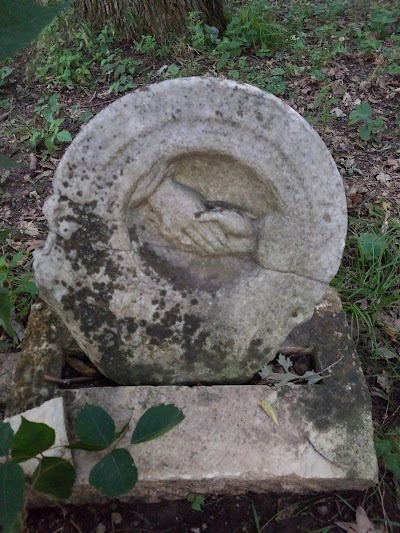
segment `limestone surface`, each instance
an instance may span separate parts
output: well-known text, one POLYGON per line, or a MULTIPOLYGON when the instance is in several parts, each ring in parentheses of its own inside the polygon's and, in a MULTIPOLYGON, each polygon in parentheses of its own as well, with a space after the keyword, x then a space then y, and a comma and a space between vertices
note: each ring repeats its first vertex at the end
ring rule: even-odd
POLYGON ((82 349, 106 376, 122 384, 236 383, 244 381, 276 355, 276 350, 293 328, 311 317, 315 304, 323 298, 328 283, 337 271, 344 246, 347 221, 343 184, 332 157, 316 132, 291 108, 273 96, 248 85, 215 78, 190 78, 171 80, 137 90, 110 105, 85 126, 68 149, 54 177, 54 192, 45 205, 50 231, 45 247, 35 252, 36 279, 43 298, 56 310, 82 349))

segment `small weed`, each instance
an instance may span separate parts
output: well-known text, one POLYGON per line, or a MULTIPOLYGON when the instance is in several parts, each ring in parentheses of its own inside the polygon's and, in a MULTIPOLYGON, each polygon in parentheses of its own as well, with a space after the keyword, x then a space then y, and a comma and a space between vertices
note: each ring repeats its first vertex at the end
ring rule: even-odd
MULTIPOLYGON (((16 318, 20 320, 26 318, 38 291, 36 286, 32 280, 31 263, 31 259, 30 255, 21 251, 15 252, 11 250, 7 243, 7 239, 12 232, 6 228, 0 231, 0 247, 1 251, 0 260, 0 325, 8 336, 16 343, 17 339, 13 324, 13 319, 16 318)), ((6 341, 0 341, 0 351, 3 351, 10 347, 10 343, 6 341)))
POLYGON ((392 474, 395 487, 398 506, 400 506, 400 428, 394 428, 381 435, 375 434, 374 439, 376 454, 379 461, 383 464, 384 468, 392 474))
POLYGON ((337 99, 332 96, 332 87, 330 83, 322 86, 318 92, 313 104, 312 110, 313 108, 314 113, 308 114, 307 119, 310 123, 315 124, 320 124, 327 125, 331 118, 330 112, 333 105, 337 104, 337 99))
POLYGON ((251 0, 250 2, 238 8, 231 18, 222 37, 218 35, 218 30, 205 24, 201 19, 199 13, 195 12, 190 13, 188 23, 188 36, 191 46, 198 50, 207 51, 217 58, 216 69, 220 70, 224 68, 230 60, 240 56, 244 50, 251 48, 263 57, 270 55, 272 51, 284 47, 288 37, 286 29, 276 21, 272 13, 267 7, 265 3, 259 0, 251 0))
POLYGON ((372 356, 378 359, 380 349, 384 348, 390 326, 387 322, 391 312, 398 312, 400 305, 400 289, 398 269, 400 262, 400 223, 395 216, 390 217, 381 209, 370 207, 370 221, 366 223, 356 219, 349 219, 349 233, 346 252, 339 273, 332 283, 340 293, 345 310, 348 315, 353 335, 358 341, 360 345, 364 345, 372 356))
POLYGON ((201 511, 205 501, 205 497, 200 495, 192 494, 188 494, 187 499, 190 504, 191 502, 191 506, 194 511, 201 511))
POLYGON ((135 50, 140 53, 146 54, 151 53, 155 51, 157 47, 157 43, 153 35, 143 35, 140 41, 136 41, 134 42, 135 46, 135 50))
MULTIPOLYGON (((83 86, 94 87, 99 79, 107 81, 109 85, 108 92, 121 94, 137 87, 134 79, 137 67, 143 63, 130 57, 124 57, 124 51, 117 46, 115 29, 110 26, 104 27, 101 31, 96 33, 89 27, 83 24, 78 29, 63 37, 61 34, 59 39, 54 42, 54 38, 48 35, 39 42, 39 52, 33 63, 33 76, 37 79, 61 87, 83 86), (46 56, 40 53, 41 47, 47 47, 46 56)), ((154 53, 156 44, 152 36, 143 36, 140 42, 135 43, 136 49, 142 53, 154 53)))
POLYGON ((358 131, 360 138, 365 141, 369 141, 371 139, 371 135, 375 133, 375 140, 380 141, 379 137, 377 134, 383 130, 384 124, 384 120, 382 117, 372 118, 373 113, 372 108, 368 102, 364 102, 355 106, 353 111, 350 113, 348 122, 349 126, 351 126, 360 123, 362 124, 358 131))
POLYGON ((7 66, 3 66, 5 67, 0 68, 0 87, 4 86, 5 85, 9 82, 9 79, 13 71, 13 68, 7 66))
POLYGON ((60 126, 64 123, 64 118, 56 118, 61 107, 59 100, 60 94, 54 94, 48 98, 43 97, 38 100, 38 105, 34 110, 43 118, 44 124, 44 128, 41 130, 35 130, 31 131, 30 137, 27 143, 30 149, 36 149, 39 145, 43 143, 49 153, 52 154, 57 150, 56 143, 63 142, 71 142, 72 140, 71 134, 66 130, 60 130, 60 126))

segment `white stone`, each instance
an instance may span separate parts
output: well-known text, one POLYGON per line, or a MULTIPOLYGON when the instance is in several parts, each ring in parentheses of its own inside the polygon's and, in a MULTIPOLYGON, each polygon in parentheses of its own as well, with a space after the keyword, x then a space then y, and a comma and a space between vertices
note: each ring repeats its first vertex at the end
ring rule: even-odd
POLYGON ((309 319, 338 268, 344 246, 347 221, 343 182, 323 141, 301 116, 276 97, 250 86, 216 78, 180 78, 142 88, 114 102, 85 126, 65 153, 54 178, 54 193, 44 207, 51 231, 43 249, 35 251, 36 279, 43 298, 57 311, 85 353, 106 376, 123 384, 236 383, 245 381, 273 357, 282 341, 295 326, 309 319))
MULTIPOLYGON (((38 422, 46 424, 55 430, 55 442, 51 449, 43 452, 43 456, 54 457, 60 457, 71 462, 72 458, 71 451, 64 447, 70 444, 67 435, 64 402, 63 398, 55 398, 46 402, 39 406, 4 420, 10 424, 15 434, 21 423, 21 416, 32 422, 38 422)), ((38 465, 38 461, 34 459, 20 463, 26 475, 31 476, 38 465)))

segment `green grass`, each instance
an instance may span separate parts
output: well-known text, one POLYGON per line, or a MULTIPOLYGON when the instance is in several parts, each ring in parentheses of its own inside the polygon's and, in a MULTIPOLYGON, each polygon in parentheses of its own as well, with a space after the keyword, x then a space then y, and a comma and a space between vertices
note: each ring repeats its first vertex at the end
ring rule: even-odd
POLYGON ((0 352, 8 350, 14 344, 18 343, 18 339, 16 334, 13 320, 20 321, 25 319, 29 313, 32 304, 36 297, 38 291, 36 286, 31 279, 33 278, 31 254, 23 251, 15 251, 7 239, 12 236, 10 230, 3 230, 0 230, 0 325, 7 335, 8 339, 0 337, 0 352))
POLYGON ((352 328, 353 336, 357 341, 361 341, 374 357, 390 338, 385 332, 385 328, 391 328, 395 331, 395 327, 387 322, 391 315, 400 316, 400 226, 399 213, 389 215, 382 209, 371 206, 366 219, 350 218, 348 238, 344 257, 338 274, 333 282, 340 294, 352 328))

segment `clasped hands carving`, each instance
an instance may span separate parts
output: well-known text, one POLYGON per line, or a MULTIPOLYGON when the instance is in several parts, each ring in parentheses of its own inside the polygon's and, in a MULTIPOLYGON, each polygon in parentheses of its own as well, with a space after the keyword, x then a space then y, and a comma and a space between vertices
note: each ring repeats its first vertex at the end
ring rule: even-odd
POLYGON ((191 188, 184 186, 170 178, 165 178, 157 189, 147 200, 151 210, 150 217, 163 237, 177 248, 181 250, 198 254, 215 256, 226 255, 249 255, 254 251, 256 244, 256 219, 250 214, 220 202, 211 203, 206 201, 201 194, 191 188))

